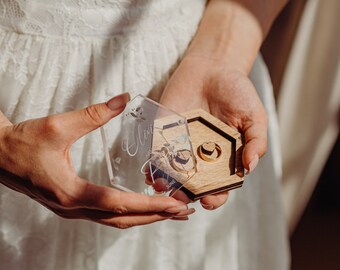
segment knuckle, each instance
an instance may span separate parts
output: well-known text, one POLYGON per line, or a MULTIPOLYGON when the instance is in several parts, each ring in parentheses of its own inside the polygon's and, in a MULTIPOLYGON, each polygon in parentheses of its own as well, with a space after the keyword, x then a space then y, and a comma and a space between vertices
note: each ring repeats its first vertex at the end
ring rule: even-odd
POLYGON ((57 194, 57 201, 59 205, 63 208, 67 209, 71 209, 77 207, 79 205, 78 201, 75 197, 68 194, 62 193, 61 194, 57 194))
POLYGON ((48 116, 50 117, 46 117, 44 123, 44 129, 47 135, 48 134, 53 134, 51 135, 59 134, 61 133, 63 129, 62 126, 62 121, 60 121, 58 117, 52 116, 48 116))
POLYGON ((132 227, 132 225, 122 221, 118 221, 114 224, 114 228, 115 227, 119 229, 123 229, 121 230, 126 229, 127 229, 131 227, 132 227))
POLYGON ((125 196, 125 194, 121 192, 116 192, 114 196, 116 196, 115 198, 115 202, 112 206, 112 211, 117 214, 120 215, 124 215, 129 213, 129 211, 126 205, 127 204, 123 202, 122 197, 123 196, 125 196))
POLYGON ((98 125, 98 126, 103 124, 103 116, 104 114, 100 106, 96 105, 92 105, 84 109, 84 117, 86 120, 91 122, 91 124, 98 125))
POLYGON ((119 206, 115 206, 113 210, 116 214, 123 215, 128 213, 128 212, 127 208, 121 205, 117 205, 119 206))

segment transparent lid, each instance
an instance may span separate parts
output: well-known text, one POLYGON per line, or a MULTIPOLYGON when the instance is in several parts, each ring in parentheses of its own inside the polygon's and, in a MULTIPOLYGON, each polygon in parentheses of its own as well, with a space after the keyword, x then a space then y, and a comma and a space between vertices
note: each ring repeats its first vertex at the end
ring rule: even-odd
POLYGON ((104 126, 101 130, 109 176, 111 184, 116 188, 126 191, 131 191, 151 195, 172 195, 197 172, 195 158, 192 148, 186 118, 144 96, 138 95, 129 102, 123 112, 104 126))

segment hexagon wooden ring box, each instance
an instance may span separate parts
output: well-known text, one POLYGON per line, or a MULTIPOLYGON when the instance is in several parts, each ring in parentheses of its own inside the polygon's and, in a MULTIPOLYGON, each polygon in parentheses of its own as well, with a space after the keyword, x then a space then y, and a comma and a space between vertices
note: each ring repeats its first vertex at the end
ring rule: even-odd
MULTIPOLYGON (((241 187, 244 180, 244 168, 242 164, 242 153, 243 147, 241 134, 202 109, 191 111, 182 114, 187 120, 194 157, 196 164, 196 171, 189 180, 183 183, 180 189, 184 191, 191 200, 196 200, 204 196, 241 187)), ((183 164, 189 158, 181 153, 173 158, 178 160, 178 164, 183 164)), ((157 151, 158 146, 157 141, 157 136, 154 136, 153 142, 152 151, 157 151)), ((171 166, 177 170, 176 166, 171 166)), ((175 179, 177 182, 181 179, 175 179)), ((176 133, 174 129, 172 132, 176 133)))
POLYGON ((184 191, 190 199, 196 200, 206 195, 236 188, 242 186, 244 175, 244 169, 242 165, 242 152, 243 148, 241 134, 224 123, 203 110, 196 110, 179 114, 143 96, 139 95, 132 99, 127 105, 123 113, 113 119, 102 128, 101 132, 109 178, 112 186, 123 191, 140 193, 153 196, 167 195, 172 196, 179 190, 184 191))

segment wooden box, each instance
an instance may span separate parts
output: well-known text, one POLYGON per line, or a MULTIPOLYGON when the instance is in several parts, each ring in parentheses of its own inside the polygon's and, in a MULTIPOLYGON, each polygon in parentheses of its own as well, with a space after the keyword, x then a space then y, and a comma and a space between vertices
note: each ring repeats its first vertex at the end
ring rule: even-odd
MULTIPOLYGON (((241 134, 213 116, 203 110, 200 109, 181 114, 187 118, 188 126, 194 157, 193 163, 187 162, 186 175, 191 174, 189 180, 184 177, 185 181, 181 181, 180 172, 176 172, 173 165, 171 169, 161 169, 167 172, 169 178, 174 179, 180 184, 181 188, 188 196, 192 200, 196 200, 206 195, 241 187, 244 180, 244 168, 242 164, 242 155, 243 147, 241 134), (191 163, 195 164, 194 171, 188 169, 188 166, 191 167, 191 163)), ((152 150, 154 152, 158 151, 159 145, 157 137, 154 136, 152 150)), ((176 134, 176 127, 165 131, 171 134, 176 134)), ((170 166, 171 160, 168 165, 163 163, 163 166, 170 166)), ((184 156, 182 159, 190 160, 184 156)))

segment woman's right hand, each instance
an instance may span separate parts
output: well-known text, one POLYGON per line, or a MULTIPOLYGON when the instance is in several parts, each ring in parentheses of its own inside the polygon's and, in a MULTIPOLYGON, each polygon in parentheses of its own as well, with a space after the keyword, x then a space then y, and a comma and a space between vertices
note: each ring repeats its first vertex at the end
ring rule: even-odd
POLYGON ((126 228, 167 219, 185 220, 194 210, 188 208, 186 204, 169 197, 151 197, 135 193, 125 193, 109 187, 97 186, 78 176, 73 167, 70 156, 70 146, 82 136, 99 127, 123 111, 129 98, 128 93, 113 98, 106 103, 92 105, 84 109, 27 121, 12 125, 0 111, 0 181, 10 188, 27 195, 40 203, 61 217, 75 219, 84 219, 119 228, 126 228))

